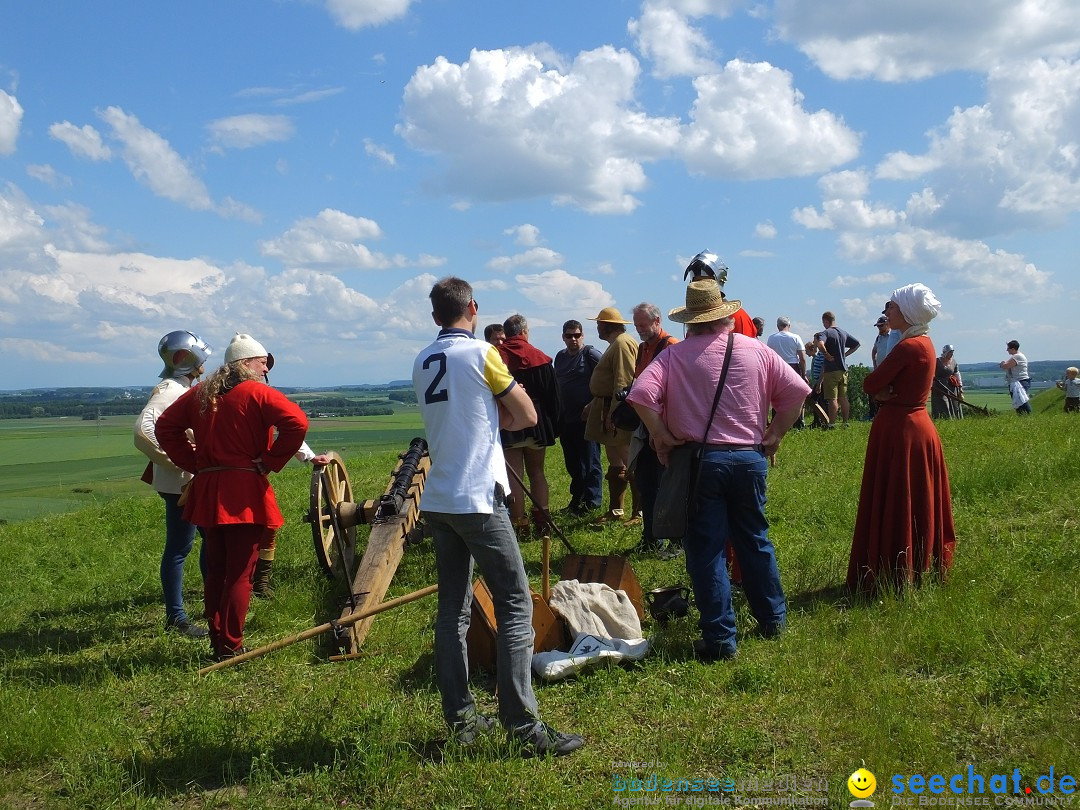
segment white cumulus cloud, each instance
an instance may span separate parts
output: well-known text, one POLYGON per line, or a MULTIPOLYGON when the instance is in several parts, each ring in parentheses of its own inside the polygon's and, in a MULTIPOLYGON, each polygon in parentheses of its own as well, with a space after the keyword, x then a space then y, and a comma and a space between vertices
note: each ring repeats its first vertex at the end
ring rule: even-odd
POLYGON ((20 131, 23 114, 23 108, 15 97, 5 92, 0 89, 0 155, 10 155, 15 151, 17 139, 20 131))

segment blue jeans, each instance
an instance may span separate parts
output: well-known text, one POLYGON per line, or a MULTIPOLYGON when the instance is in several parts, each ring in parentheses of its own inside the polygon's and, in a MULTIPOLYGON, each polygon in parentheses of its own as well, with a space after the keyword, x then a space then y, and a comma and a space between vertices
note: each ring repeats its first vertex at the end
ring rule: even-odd
POLYGON ((560 424, 560 443, 563 451, 565 467, 570 478, 571 503, 576 506, 599 507, 602 501, 602 475, 600 444, 586 440, 584 435, 586 422, 579 421, 560 424))
POLYGON ((532 598, 516 536, 504 506, 496 506, 493 514, 455 514, 425 511, 422 516, 433 534, 438 574, 438 608, 435 626, 435 663, 444 716, 449 725, 466 721, 477 710, 469 688, 466 637, 471 617, 473 559, 477 562, 491 594, 498 628, 496 670, 500 722, 508 729, 521 729, 535 724, 540 718, 531 680, 531 662, 533 650, 532 598))
POLYGON ((768 537, 768 522, 765 516, 767 459, 759 450, 706 449, 698 485, 696 509, 692 510, 684 545, 686 566, 700 614, 699 627, 705 640, 723 652, 732 653, 736 647, 736 626, 726 562, 726 542, 730 539, 742 571, 744 593, 762 632, 773 634, 786 623, 786 601, 781 584, 772 543, 768 537))
MULTIPOLYGON (((183 519, 183 507, 178 505, 179 494, 158 492, 165 504, 166 539, 160 566, 160 573, 167 623, 188 621, 182 598, 182 588, 184 563, 192 548, 197 528, 183 519)), ((205 541, 200 548, 200 570, 205 580, 205 541)))

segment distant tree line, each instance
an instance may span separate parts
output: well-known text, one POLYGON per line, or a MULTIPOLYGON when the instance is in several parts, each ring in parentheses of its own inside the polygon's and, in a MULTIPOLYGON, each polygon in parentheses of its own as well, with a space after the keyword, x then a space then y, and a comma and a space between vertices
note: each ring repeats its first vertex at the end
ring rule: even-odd
POLYGON ((53 400, 19 401, 5 398, 0 400, 0 419, 44 418, 51 417, 71 417, 87 420, 122 415, 138 415, 141 411, 145 402, 137 399, 118 399, 102 402, 89 402, 74 400, 53 400))

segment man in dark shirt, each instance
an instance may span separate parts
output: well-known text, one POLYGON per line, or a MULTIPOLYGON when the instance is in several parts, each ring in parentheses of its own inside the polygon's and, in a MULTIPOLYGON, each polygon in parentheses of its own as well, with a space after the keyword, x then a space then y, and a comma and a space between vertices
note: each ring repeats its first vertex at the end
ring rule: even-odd
POLYGON ((823 331, 817 337, 817 346, 825 358, 824 372, 822 383, 822 394, 828 404, 828 413, 831 425, 835 425, 838 408, 846 425, 850 415, 850 406, 847 391, 848 376, 846 359, 860 347, 860 342, 841 329, 835 326, 835 315, 830 311, 825 311, 822 316, 823 331))
POLYGON ((583 514, 598 509, 602 502, 602 474, 600 444, 584 438, 586 423, 582 413, 592 400, 589 384, 592 373, 602 353, 591 345, 585 345, 582 324, 576 320, 569 320, 563 326, 562 334, 565 346, 554 358, 553 364, 562 402, 562 419, 559 430, 559 440, 563 450, 565 466, 571 480, 570 490, 571 500, 565 510, 574 514, 583 514))

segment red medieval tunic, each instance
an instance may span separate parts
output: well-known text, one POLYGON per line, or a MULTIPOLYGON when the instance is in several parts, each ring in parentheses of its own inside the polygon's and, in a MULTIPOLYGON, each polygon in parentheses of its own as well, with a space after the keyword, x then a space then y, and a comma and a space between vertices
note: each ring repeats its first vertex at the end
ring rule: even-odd
POLYGON ((190 485, 192 490, 185 506, 184 517, 190 523, 204 527, 231 524, 257 524, 273 530, 285 523, 267 476, 252 471, 253 459, 260 458, 267 469, 277 472, 285 466, 302 444, 308 425, 307 418, 298 406, 275 389, 261 382, 244 381, 218 398, 217 410, 201 413, 197 386, 185 393, 158 418, 155 433, 163 450, 177 466, 196 475, 190 485), (185 429, 194 429, 195 449, 188 442, 185 429), (275 427, 279 435, 274 439, 275 427))
POLYGON ((522 386, 532 402, 537 413, 537 422, 535 426, 515 431, 501 431, 502 443, 505 448, 522 447, 542 448, 554 445, 558 434, 558 426, 561 420, 561 396, 550 357, 527 341, 522 334, 507 339, 498 348, 499 353, 516 382, 522 386))
POLYGON ((952 564, 955 539, 948 474, 938 433, 925 407, 934 375, 936 354, 928 336, 903 339, 864 381, 864 391, 871 396, 891 386, 895 397, 881 403, 869 435, 847 579, 849 589, 871 592, 881 584, 892 583, 901 585, 919 582, 922 574, 932 570, 942 578, 952 564))

